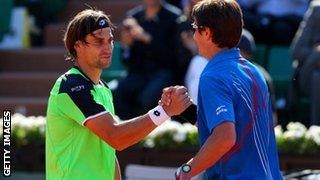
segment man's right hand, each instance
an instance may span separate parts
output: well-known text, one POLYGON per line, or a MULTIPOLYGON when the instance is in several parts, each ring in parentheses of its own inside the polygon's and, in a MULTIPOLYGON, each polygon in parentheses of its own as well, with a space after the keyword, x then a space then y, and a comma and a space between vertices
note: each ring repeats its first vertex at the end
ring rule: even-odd
POLYGON ((163 92, 162 97, 160 103, 167 114, 170 116, 178 115, 182 113, 187 108, 192 104, 192 102, 190 98, 186 88, 183 86, 175 86, 173 87, 165 88, 163 92), (166 100, 170 101, 170 103, 166 102, 167 103, 161 103, 164 96, 165 97, 166 97, 169 96, 166 100))
POLYGON ((161 96, 161 100, 159 100, 158 104, 162 106, 165 105, 169 106, 171 103, 171 94, 175 89, 172 85, 171 87, 167 87, 163 89, 163 92, 161 96))

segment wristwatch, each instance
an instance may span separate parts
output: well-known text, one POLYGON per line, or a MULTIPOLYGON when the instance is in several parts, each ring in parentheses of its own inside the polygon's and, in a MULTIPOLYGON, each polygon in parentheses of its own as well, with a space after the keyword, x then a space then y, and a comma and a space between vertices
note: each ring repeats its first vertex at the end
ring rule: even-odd
POLYGON ((188 164, 183 164, 181 167, 182 172, 187 173, 189 173, 191 170, 191 166, 188 164))

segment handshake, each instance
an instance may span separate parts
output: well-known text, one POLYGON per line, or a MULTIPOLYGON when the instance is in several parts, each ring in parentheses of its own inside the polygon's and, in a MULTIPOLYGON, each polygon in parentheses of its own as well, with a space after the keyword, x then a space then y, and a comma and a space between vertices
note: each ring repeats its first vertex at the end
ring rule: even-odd
MULTIPOLYGON (((159 105, 161 105, 165 111, 169 116, 174 116, 179 117, 176 115, 187 116, 182 119, 188 120, 190 123, 195 124, 196 118, 196 109, 197 107, 193 104, 192 100, 188 94, 187 89, 183 86, 172 86, 163 89, 163 94, 162 92, 161 100, 159 100, 159 105)), ((176 170, 175 175, 175 179, 178 180, 189 180, 191 179, 190 175, 191 167, 189 164, 184 164, 176 170)))
POLYGON ((192 100, 189 96, 187 90, 184 86, 172 86, 163 89, 163 94, 162 92, 161 100, 159 100, 159 105, 161 105, 166 113, 167 113, 167 115, 171 117, 174 116, 173 118, 180 121, 187 121, 192 124, 195 125, 197 120, 197 106, 193 104, 192 100))
POLYGON ((193 104, 193 103, 188 93, 186 88, 183 86, 172 86, 170 87, 164 88, 163 91, 161 98, 161 100, 159 100, 159 105, 161 105, 169 117, 179 115, 186 110, 189 106, 193 104))

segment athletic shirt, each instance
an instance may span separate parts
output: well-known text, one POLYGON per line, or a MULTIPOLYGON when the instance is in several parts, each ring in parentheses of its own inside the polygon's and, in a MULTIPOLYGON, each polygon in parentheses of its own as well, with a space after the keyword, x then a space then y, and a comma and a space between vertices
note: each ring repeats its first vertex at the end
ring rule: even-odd
POLYGON ((69 179, 114 179, 115 163, 115 150, 83 125, 86 121, 106 113, 114 114, 114 109, 112 101, 112 95, 110 89, 101 81, 96 85, 76 67, 74 67, 58 78, 53 87, 50 93, 47 112, 46 135, 46 179, 69 179))
POLYGON ((206 171, 208 179, 256 179, 260 180, 269 179, 282 179, 280 172, 273 125, 271 104, 267 86, 264 77, 255 66, 248 61, 241 57, 239 49, 235 48, 220 52, 208 63, 201 75, 199 85, 198 108, 198 129, 201 147, 217 126, 224 122, 230 122, 234 123, 237 137, 236 143, 229 152, 228 152, 218 161, 206 171))

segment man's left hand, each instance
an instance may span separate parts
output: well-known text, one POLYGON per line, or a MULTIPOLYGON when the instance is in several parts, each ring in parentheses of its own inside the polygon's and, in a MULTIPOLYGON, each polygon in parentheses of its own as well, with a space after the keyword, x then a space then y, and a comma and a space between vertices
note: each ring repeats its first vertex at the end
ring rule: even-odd
POLYGON ((190 172, 186 173, 187 172, 182 171, 182 167, 180 167, 176 170, 175 175, 175 179, 178 180, 190 180, 191 179, 190 174, 190 172))

